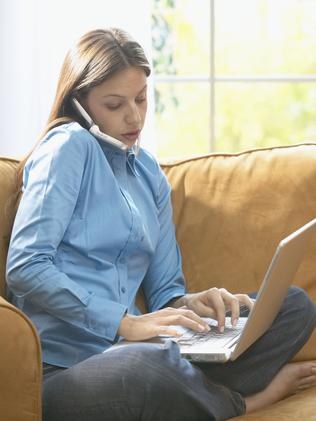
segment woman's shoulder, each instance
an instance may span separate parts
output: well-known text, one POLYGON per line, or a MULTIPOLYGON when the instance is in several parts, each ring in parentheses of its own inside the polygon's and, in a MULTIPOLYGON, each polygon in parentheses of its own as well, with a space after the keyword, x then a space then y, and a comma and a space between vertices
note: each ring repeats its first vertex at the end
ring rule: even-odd
POLYGON ((50 168, 54 162, 54 168, 69 167, 69 162, 76 162, 77 171, 85 167, 88 157, 92 155, 95 148, 95 143, 91 134, 76 122, 70 122, 72 123, 63 124, 48 131, 46 134, 37 145, 27 160, 24 170, 25 177, 31 169, 39 165, 46 166, 50 166, 50 168))
POLYGON ((45 149, 45 152, 51 151, 52 152, 56 152, 61 149, 70 151, 75 150, 79 152, 85 152, 94 145, 93 138, 91 134, 85 129, 76 122, 71 122, 64 124, 60 125, 48 131, 42 139, 38 145, 37 149, 45 149))
POLYGON ((168 195, 170 191, 170 187, 166 177, 156 157, 145 149, 141 148, 138 157, 137 156, 138 165, 137 169, 144 177, 150 185, 153 191, 155 196, 158 204, 160 200, 161 195, 165 195, 166 191, 168 195))
POLYGON ((140 148, 139 154, 137 157, 137 162, 138 160, 140 166, 147 170, 149 172, 154 174, 152 175, 157 175, 157 173, 159 173, 161 169, 156 157, 150 152, 146 149, 140 148))
POLYGON ((49 169, 50 173, 75 172, 77 174, 82 173, 87 161, 88 150, 90 141, 89 132, 83 128, 77 123, 68 123, 56 127, 48 131, 36 146, 28 158, 23 170, 23 186, 27 184, 30 174, 44 174, 49 169))

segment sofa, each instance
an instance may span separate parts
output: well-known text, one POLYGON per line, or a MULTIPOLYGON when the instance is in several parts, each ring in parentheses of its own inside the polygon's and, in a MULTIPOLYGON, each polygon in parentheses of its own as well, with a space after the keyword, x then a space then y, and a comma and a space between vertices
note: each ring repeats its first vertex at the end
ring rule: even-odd
MULTIPOLYGON (((161 165, 173 187, 172 197, 177 238, 182 252, 184 272, 189 292, 193 292, 216 286, 224 287, 233 292, 250 292, 258 290, 268 265, 279 241, 293 231, 316 216, 316 142, 289 146, 257 149, 235 154, 216 153, 184 159, 161 161, 161 165)), ((38 335, 32 323, 25 315, 6 300, 5 287, 5 266, 7 250, 15 212, 15 198, 16 170, 18 161, 2 157, 0 161, 0 348, 0 421, 41 421, 41 349, 38 335)), ((233 418, 240 421, 283 420, 316 420, 316 385, 255 413, 233 418)), ((316 303, 316 238, 313 238, 311 246, 298 270, 293 283, 305 289, 316 303)), ((316 360, 316 331, 307 343, 295 357, 295 361, 316 360)), ((146 306, 141 291, 137 298, 138 306, 146 312, 146 306)))

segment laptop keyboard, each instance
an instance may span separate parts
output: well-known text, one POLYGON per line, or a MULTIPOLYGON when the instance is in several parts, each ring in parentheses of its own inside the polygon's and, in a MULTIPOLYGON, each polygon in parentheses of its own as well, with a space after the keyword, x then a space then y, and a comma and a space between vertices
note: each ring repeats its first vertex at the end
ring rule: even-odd
POLYGON ((193 331, 189 329, 184 329, 184 332, 182 336, 176 339, 177 343, 182 346, 189 346, 202 344, 208 342, 212 342, 218 346, 228 346, 231 342, 235 343, 234 339, 239 337, 241 332, 243 329, 247 319, 248 318, 240 317, 235 327, 232 327, 230 323, 230 318, 226 318, 225 330, 222 334, 218 330, 216 321, 212 319, 205 319, 210 326, 212 330, 206 333, 201 333, 193 331))

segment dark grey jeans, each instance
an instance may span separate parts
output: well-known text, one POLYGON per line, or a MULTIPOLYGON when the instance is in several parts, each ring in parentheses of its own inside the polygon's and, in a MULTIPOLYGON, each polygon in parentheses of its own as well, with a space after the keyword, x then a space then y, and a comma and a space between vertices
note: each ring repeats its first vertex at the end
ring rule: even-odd
POLYGON ((163 349, 155 344, 141 344, 94 356, 68 369, 48 366, 44 367, 43 411, 44 421, 166 421, 199 421, 224 420, 244 413, 245 409, 244 397, 248 396, 265 388, 282 366, 292 358, 308 339, 316 325, 316 308, 304 291, 292 286, 275 321, 269 330, 240 357, 236 361, 223 364, 193 364, 180 357, 178 346, 170 340, 163 349))

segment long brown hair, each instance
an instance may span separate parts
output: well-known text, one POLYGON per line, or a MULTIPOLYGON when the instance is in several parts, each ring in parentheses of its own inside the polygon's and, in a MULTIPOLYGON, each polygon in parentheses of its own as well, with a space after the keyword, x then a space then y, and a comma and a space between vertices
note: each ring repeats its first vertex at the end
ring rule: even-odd
MULTIPOLYGON (((150 73, 150 68, 149 63, 142 48, 138 43, 134 41, 128 33, 118 28, 103 29, 93 30, 85 34, 80 38, 75 46, 68 51, 62 66, 59 78, 55 97, 47 123, 37 143, 42 139, 49 130, 62 124, 73 121, 77 121, 84 126, 84 122, 76 112, 72 105, 71 99, 73 96, 83 99, 88 93, 90 89, 100 84, 118 72, 132 66, 142 67, 148 77, 150 73)), ((23 170, 26 162, 34 149, 20 162, 17 177, 18 193, 21 191, 23 170)))

